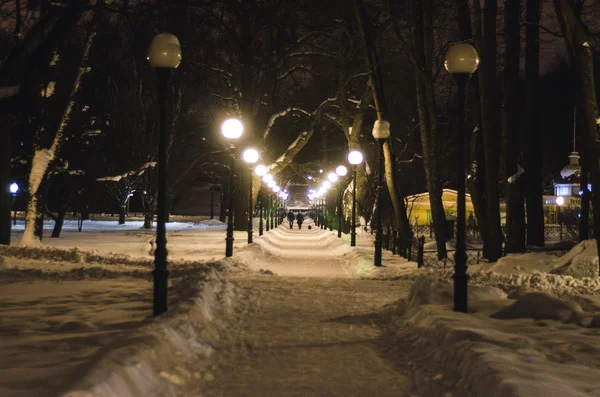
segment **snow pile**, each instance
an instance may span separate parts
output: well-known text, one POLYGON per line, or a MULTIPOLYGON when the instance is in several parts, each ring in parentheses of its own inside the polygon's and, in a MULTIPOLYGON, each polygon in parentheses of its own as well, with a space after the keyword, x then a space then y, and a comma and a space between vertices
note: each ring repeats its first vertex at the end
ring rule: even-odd
MULTIPOLYGON (((475 285, 480 285, 493 286, 501 289, 509 293, 518 293, 535 291, 544 292, 559 296, 582 295, 591 295, 600 294, 600 279, 587 277, 583 278, 576 278, 571 276, 543 273, 535 271, 530 274, 526 273, 512 274, 503 274, 481 271, 469 272, 470 277, 469 283, 475 285)), ((392 279, 404 279, 415 280, 424 275, 439 281, 452 281, 453 269, 422 269, 419 271, 411 272, 392 277, 392 279)))
POLYGON ((423 277, 416 280, 408 299, 391 309, 393 337, 409 344, 439 370, 454 387, 470 395, 494 397, 561 397, 565 396, 576 397, 600 395, 600 387, 597 380, 600 376, 600 350, 597 343, 600 330, 578 326, 575 320, 584 317, 596 318, 600 312, 600 306, 595 306, 593 312, 584 312, 580 305, 541 293, 526 294, 517 301, 506 299, 502 290, 488 286, 471 286, 470 297, 470 314, 452 312, 452 286, 448 283, 442 283, 423 277))
MULTIPOLYGON (((144 221, 129 221, 124 224, 120 224, 116 221, 98 220, 86 220, 82 222, 82 231, 120 231, 153 230, 144 228, 144 221)), ((205 220, 198 222, 170 222, 166 223, 166 227, 167 231, 196 230, 204 230, 208 229, 217 230, 226 230, 226 224, 214 219, 212 220, 205 220)), ((65 220, 63 226, 63 231, 69 232, 78 231, 78 225, 79 221, 75 220, 65 220)), ((23 231, 25 227, 25 221, 18 221, 17 224, 12 226, 12 231, 23 231)), ((55 224, 53 220, 44 220, 44 230, 52 231, 55 224)), ((156 222, 153 222, 153 229, 156 229, 156 222)))
POLYGON ((586 240, 573 247, 567 254, 557 260, 554 264, 554 268, 553 273, 569 275, 576 277, 598 277, 599 271, 599 265, 597 247, 595 240, 586 240))
POLYGON ((83 365, 72 378, 79 379, 75 384, 69 386, 61 396, 66 397, 91 397, 96 396, 143 397, 151 395, 173 395, 178 394, 192 383, 211 378, 208 359, 213 351, 211 346, 219 337, 221 331, 217 319, 221 310, 231 310, 235 294, 232 288, 222 276, 215 272, 210 272, 201 281, 193 278, 180 283, 177 288, 183 298, 174 304, 175 309, 147 323, 129 335, 115 341, 103 349, 100 359, 91 361, 89 365, 83 365))

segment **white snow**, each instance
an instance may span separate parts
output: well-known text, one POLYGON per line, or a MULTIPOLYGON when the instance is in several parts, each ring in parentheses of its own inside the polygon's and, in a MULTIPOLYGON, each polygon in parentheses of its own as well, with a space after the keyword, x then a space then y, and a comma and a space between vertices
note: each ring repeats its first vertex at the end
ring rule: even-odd
MULTIPOLYGON (((383 267, 373 267, 373 236, 361 229, 357 229, 357 247, 349 247, 350 236, 317 228, 309 219, 300 231, 284 224, 260 237, 255 224, 253 245, 246 244, 246 232, 235 232, 234 258, 224 258, 225 225, 217 221, 168 223, 167 231, 170 276, 169 313, 154 319, 151 314, 154 230, 143 230, 141 221, 129 221, 124 225, 102 220, 84 221, 83 232, 77 232, 77 221, 67 221, 60 239, 44 238, 42 247, 0 246, 0 395, 4 397, 53 396, 85 397, 102 396, 195 395, 233 389, 255 396, 292 387, 306 387, 307 395, 322 395, 333 389, 347 394, 352 389, 374 395, 385 389, 400 395, 489 396, 600 396, 600 281, 595 240, 582 241, 561 259, 541 253, 506 256, 497 262, 470 266, 469 314, 452 312, 452 269, 423 269, 388 251, 383 251, 383 267), (379 383, 371 382, 368 368, 377 368, 379 383), (341 366, 335 358, 359 357, 341 366), (230 284, 227 278, 234 277, 238 286, 230 284), (423 392, 437 387, 435 395, 423 392)), ((18 235, 23 228, 21 223, 14 231, 18 235)))
POLYGON ((147 162, 135 170, 131 170, 119 175, 96 178, 97 181, 112 181, 117 182, 124 178, 136 175, 139 176, 143 174, 148 168, 152 168, 157 166, 157 162, 147 162))
POLYGON ((520 165, 517 165, 517 172, 509 177, 507 180, 509 184, 515 183, 517 180, 525 171, 520 165))

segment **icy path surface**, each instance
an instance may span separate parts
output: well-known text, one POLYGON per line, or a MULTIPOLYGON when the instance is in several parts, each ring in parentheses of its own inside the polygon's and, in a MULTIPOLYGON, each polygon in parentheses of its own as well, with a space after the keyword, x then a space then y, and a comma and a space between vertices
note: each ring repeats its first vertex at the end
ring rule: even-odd
POLYGON ((407 363, 398 362, 397 357, 388 356, 378 323, 378 311, 386 304, 406 295, 409 287, 408 282, 392 283, 372 280, 252 276, 232 280, 247 292, 247 300, 237 317, 230 319, 229 340, 217 348, 217 363, 213 381, 204 384, 202 392, 207 396, 417 396, 411 371, 407 363))
POLYGON ((292 231, 285 224, 256 240, 256 244, 240 251, 236 256, 252 268, 273 271, 275 275, 257 273, 236 275, 230 280, 242 290, 242 303, 233 316, 225 321, 226 336, 216 348, 211 376, 199 386, 202 395, 211 397, 242 396, 418 396, 430 395, 444 396, 444 392, 433 394, 421 394, 418 390, 421 383, 414 379, 411 363, 396 352, 392 354, 385 330, 384 307, 407 295, 411 284, 407 281, 394 282, 360 279, 356 277, 344 254, 349 252, 348 242, 339 240, 330 233, 316 228, 297 230, 297 224, 292 231))

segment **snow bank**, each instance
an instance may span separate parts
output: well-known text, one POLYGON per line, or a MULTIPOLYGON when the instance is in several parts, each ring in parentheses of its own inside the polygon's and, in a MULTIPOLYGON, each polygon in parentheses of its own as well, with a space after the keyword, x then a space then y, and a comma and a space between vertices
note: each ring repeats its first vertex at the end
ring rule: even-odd
POLYGON ((432 363, 436 363, 458 389, 465 390, 469 395, 495 397, 562 397, 566 396, 577 397, 600 395, 600 387, 597 380, 600 376, 600 361, 597 343, 598 333, 590 329, 549 319, 569 319, 582 313, 581 306, 539 293, 526 295, 516 302, 504 298, 503 292, 492 286, 472 286, 470 294, 470 314, 452 312, 452 286, 448 283, 441 283, 429 278, 423 277, 416 280, 407 301, 399 303, 393 310, 392 318, 395 337, 409 343, 432 363))
POLYGON ((81 367, 71 376, 79 381, 67 387, 61 397, 117 397, 144 397, 152 395, 181 395, 181 389, 192 383, 212 377, 207 359, 212 353, 211 345, 219 336, 218 312, 222 310, 231 310, 234 300, 234 291, 221 274, 215 272, 206 273, 201 280, 193 278, 181 282, 176 287, 183 297, 181 301, 174 303, 175 309, 157 318, 152 319, 129 335, 113 342, 101 351, 96 359, 81 367))
MULTIPOLYGON (((128 221, 124 224, 120 225, 117 221, 95 220, 85 220, 82 224, 82 232, 91 231, 125 231, 148 230, 153 230, 144 228, 144 221, 128 221)), ((227 225, 217 220, 205 220, 198 222, 170 222, 166 223, 166 231, 197 230, 204 230, 208 229, 215 230, 225 230, 227 225)), ((65 220, 63 226, 63 231, 67 232, 78 231, 78 220, 65 220)), ((23 231, 25 227, 25 221, 18 221, 16 225, 12 226, 12 231, 23 231)), ((44 230, 53 230, 55 222, 52 220, 44 220, 44 230)), ((156 229, 156 222, 153 222, 153 229, 156 229)))
POLYGON ((557 260, 554 264, 554 268, 553 273, 569 275, 576 277, 598 277, 599 269, 598 255, 596 241, 594 240, 586 240, 573 247, 567 254, 557 260))

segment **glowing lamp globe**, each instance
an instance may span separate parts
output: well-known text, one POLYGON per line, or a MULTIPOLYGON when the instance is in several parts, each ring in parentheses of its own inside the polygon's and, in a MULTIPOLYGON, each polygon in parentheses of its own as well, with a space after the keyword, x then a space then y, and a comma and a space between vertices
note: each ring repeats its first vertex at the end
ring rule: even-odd
POLYGON ((272 188, 276 186, 276 182, 273 180, 272 180, 267 183, 267 184, 269 188, 272 188))
POLYGON ((253 164, 257 162, 259 157, 259 154, 257 150, 253 148, 246 148, 242 154, 243 159, 246 163, 253 164))
POLYGON ((180 43, 178 39, 175 35, 168 33, 160 33, 154 37, 148 49, 147 56, 147 60, 153 68, 163 68, 174 69, 178 67, 182 59, 180 43))
POLYGON ((348 153, 348 162, 353 165, 357 165, 362 163, 363 159, 363 156, 361 152, 357 150, 354 150, 348 153))
POLYGON ((262 177, 266 175, 268 171, 267 167, 266 166, 261 164, 262 165, 257 165, 254 171, 254 173, 258 176, 262 177))
POLYGON ((460 43, 450 46, 445 55, 444 65, 447 71, 453 74, 469 74, 473 73, 477 70, 479 62, 479 57, 477 52, 474 47, 466 43, 460 43))
POLYGON ((243 126, 240 120, 234 119, 228 119, 222 124, 221 131, 224 137, 228 139, 236 139, 240 138, 243 133, 243 126))
POLYGON ((280 187, 279 186, 275 186, 272 188, 273 192, 278 193, 280 191, 280 187))
POLYGON ((328 178, 329 182, 334 183, 338 181, 338 175, 335 173, 330 173, 329 175, 328 173, 328 178))
POLYGON ((332 185, 330 181, 325 181, 323 182, 323 186, 326 190, 327 189, 331 188, 332 185))
POLYGON ((262 179, 263 181, 264 182, 268 184, 272 181, 273 181, 273 176, 270 174, 265 174, 262 179))
POLYGON ((559 206, 563 206, 565 202, 564 197, 560 196, 559 195, 556 199, 556 204, 559 206))
POLYGON ((283 198, 285 194, 283 191, 279 191, 278 196, 281 198, 283 198))
POLYGON ((15 182, 14 182, 10 185, 9 189, 11 194, 16 194, 19 190, 19 185, 15 182))
POLYGON ((390 124, 388 121, 384 120, 376 120, 373 127, 372 134, 375 139, 385 139, 389 138, 390 134, 390 124))
POLYGON ((347 169, 345 166, 341 165, 337 167, 335 172, 339 177, 343 177, 347 175, 347 169))

